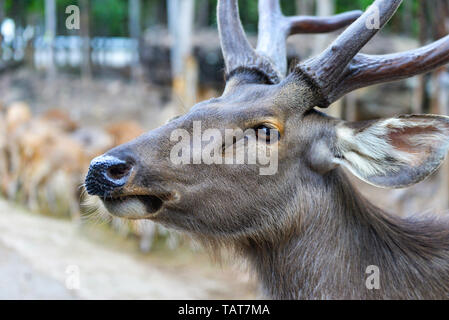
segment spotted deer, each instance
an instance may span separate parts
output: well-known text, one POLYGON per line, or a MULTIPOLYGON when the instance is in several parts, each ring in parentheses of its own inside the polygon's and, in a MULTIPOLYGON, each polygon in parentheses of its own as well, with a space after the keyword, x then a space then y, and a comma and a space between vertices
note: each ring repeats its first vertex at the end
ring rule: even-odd
MULTIPOLYGON (((364 13, 354 12, 327 18, 305 17, 284 17, 277 0, 259 0, 259 28, 257 48, 253 48, 247 40, 239 18, 237 0, 218 0, 218 25, 226 72, 226 86, 222 96, 198 103, 187 113, 129 143, 120 146, 93 160, 85 182, 88 194, 100 197, 110 214, 130 219, 148 219, 190 234, 214 250, 226 246, 245 258, 259 281, 265 297, 280 299, 449 299, 449 218, 433 216, 418 216, 403 218, 386 213, 365 199, 351 184, 342 167, 362 180, 378 187, 401 188, 422 181, 439 167, 449 149, 449 117, 434 115, 405 115, 387 119, 359 122, 349 122, 327 116, 319 111, 353 90, 380 83, 397 80, 428 72, 449 62, 449 36, 419 49, 389 55, 369 55, 358 52, 391 19, 402 0, 376 0, 364 13), (200 121, 202 130, 231 128, 257 129, 258 136, 238 136, 233 139, 234 145, 243 139, 247 149, 256 142, 277 155, 278 167, 275 174, 261 176, 258 164, 174 164, 169 155, 176 142, 170 138, 173 131, 180 129, 191 134, 195 121, 200 121), (287 72, 286 39, 291 34, 329 31, 349 25, 324 52, 296 65, 287 72), (367 270, 378 270, 379 287, 369 287, 367 270), (379 28, 371 20, 378 18, 379 28)), ((217 152, 228 146, 216 140, 209 142, 217 152)))

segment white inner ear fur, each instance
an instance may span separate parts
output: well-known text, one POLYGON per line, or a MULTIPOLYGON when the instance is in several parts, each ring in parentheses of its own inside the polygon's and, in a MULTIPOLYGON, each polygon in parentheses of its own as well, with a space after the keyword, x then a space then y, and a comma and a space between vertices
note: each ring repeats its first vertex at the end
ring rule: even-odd
POLYGON ((360 132, 341 123, 336 128, 336 134, 337 138, 336 149, 337 155, 335 162, 345 165, 351 172, 363 180, 367 177, 378 175, 394 174, 400 170, 401 166, 405 165, 412 166, 417 166, 427 159, 426 152, 430 149, 442 149, 447 150, 448 144, 448 139, 443 130, 438 129, 441 124, 438 120, 429 118, 391 118, 374 123, 360 132), (420 149, 420 152, 408 152, 397 149, 389 139, 389 133, 394 132, 399 132, 406 128, 415 128, 418 127, 431 127, 436 130, 427 133, 405 134, 401 135, 401 140, 413 149, 420 149))

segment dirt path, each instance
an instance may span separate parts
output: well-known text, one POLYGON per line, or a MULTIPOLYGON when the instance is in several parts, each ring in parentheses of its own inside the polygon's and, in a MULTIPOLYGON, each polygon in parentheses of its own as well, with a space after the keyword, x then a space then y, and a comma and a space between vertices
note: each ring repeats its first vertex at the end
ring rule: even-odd
POLYGON ((229 276, 229 271, 206 272, 202 269, 189 266, 183 267, 179 270, 175 267, 165 268, 160 264, 149 263, 148 259, 140 259, 134 255, 107 247, 83 237, 78 227, 67 221, 57 220, 29 213, 0 199, 0 299, 32 298, 45 299, 49 298, 64 299, 198 299, 221 298, 251 298, 253 295, 247 281, 229 276))
POLYGON ((31 264, 22 257, 10 249, 9 249, 0 244, 0 299, 75 299, 73 293, 68 290, 59 282, 35 270, 31 264))

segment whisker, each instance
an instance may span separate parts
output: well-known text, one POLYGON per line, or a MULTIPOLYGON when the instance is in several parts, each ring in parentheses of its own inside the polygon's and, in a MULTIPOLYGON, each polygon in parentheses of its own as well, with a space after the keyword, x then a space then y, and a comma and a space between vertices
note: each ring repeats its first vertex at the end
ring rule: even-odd
POLYGON ((95 225, 102 225, 109 224, 111 220, 111 216, 109 215, 101 202, 100 198, 91 196, 90 197, 84 189, 81 194, 80 204, 81 212, 81 217, 82 221, 91 223, 95 225))

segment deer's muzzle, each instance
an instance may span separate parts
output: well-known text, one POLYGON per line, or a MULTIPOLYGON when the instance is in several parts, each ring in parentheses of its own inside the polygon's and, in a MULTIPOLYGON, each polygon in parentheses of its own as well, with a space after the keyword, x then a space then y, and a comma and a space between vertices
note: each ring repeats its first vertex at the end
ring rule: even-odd
POLYGON ((127 183, 134 166, 128 161, 122 160, 112 156, 104 155, 92 160, 85 182, 86 189, 89 195, 95 195, 103 198, 111 196, 115 190, 124 186, 127 183))

